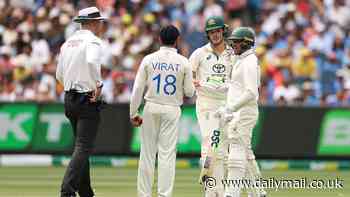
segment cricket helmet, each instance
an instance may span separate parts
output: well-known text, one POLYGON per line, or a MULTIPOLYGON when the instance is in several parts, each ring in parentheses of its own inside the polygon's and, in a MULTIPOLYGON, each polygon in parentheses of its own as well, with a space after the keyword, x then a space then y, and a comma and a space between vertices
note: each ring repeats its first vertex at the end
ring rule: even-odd
POLYGON ((224 20, 223 17, 217 16, 211 16, 213 17, 209 17, 206 21, 205 26, 205 30, 206 32, 217 29, 225 28, 224 20))
POLYGON ((231 35, 226 38, 229 40, 239 40, 247 42, 255 43, 255 33, 253 29, 249 27, 238 27, 232 31, 231 35))
POLYGON ((253 47, 255 43, 255 33, 253 29, 249 27, 238 27, 232 31, 231 35, 226 38, 226 42, 233 48, 237 48, 234 46, 241 46, 239 47, 240 52, 238 53, 241 53, 253 47))

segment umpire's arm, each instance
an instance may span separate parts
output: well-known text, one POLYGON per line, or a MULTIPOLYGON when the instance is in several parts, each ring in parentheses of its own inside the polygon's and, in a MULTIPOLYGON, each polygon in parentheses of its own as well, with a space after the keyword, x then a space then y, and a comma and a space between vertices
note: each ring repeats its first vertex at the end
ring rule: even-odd
POLYGON ((92 41, 88 43, 87 42, 86 57, 86 61, 91 69, 91 73, 90 74, 92 75, 96 82, 97 88, 102 86, 101 67, 101 62, 102 50, 101 43, 97 41, 92 41))
MULTIPOLYGON (((62 56, 61 51, 58 56, 57 63, 56 75, 56 79, 63 85, 64 85, 63 78, 63 69, 62 60, 62 56)), ((62 52, 62 49, 61 50, 62 52)))

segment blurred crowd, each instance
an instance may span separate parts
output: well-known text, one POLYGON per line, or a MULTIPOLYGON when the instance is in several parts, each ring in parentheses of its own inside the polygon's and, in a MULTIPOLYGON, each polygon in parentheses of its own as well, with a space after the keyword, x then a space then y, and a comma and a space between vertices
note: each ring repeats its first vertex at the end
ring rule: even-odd
POLYGON ((238 26, 251 26, 255 29, 257 37, 256 50, 262 71, 261 97, 260 102, 266 105, 294 105, 339 106, 350 105, 350 0, 236 0, 98 0, 94 1, 84 0, 0 0, 0 101, 11 102, 16 101, 61 102, 64 94, 62 86, 55 81, 56 60, 60 45, 75 31, 79 29, 79 25, 72 22, 72 18, 77 15, 77 11, 81 8, 95 5, 101 9, 104 15, 109 17, 109 22, 105 23, 102 37, 105 43, 104 48, 102 75, 104 81, 103 96, 108 103, 128 103, 134 78, 140 62, 145 55, 158 49, 159 45, 157 36, 160 26, 171 23, 180 28, 182 35, 178 48, 180 53, 188 57, 194 50, 207 42, 204 27, 205 20, 212 15, 223 16, 226 22, 232 29, 238 26))

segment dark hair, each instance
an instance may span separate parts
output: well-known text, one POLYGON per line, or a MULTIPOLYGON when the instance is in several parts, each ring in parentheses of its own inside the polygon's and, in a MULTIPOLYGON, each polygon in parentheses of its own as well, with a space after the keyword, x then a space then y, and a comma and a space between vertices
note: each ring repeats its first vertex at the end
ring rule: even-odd
POLYGON ((176 41, 176 40, 180 34, 179 30, 174 26, 173 25, 169 25, 162 28, 161 27, 160 34, 160 39, 162 43, 162 44, 167 45, 174 45, 176 41))

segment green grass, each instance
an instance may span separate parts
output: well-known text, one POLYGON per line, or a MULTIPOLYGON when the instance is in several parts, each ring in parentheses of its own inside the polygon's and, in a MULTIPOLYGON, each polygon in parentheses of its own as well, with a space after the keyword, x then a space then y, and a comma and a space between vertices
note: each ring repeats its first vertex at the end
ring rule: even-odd
MULTIPOLYGON (((65 168, 61 167, 0 167, 0 197, 55 197, 59 196, 59 189, 61 181, 65 168)), ((264 178, 274 177, 277 179, 289 179, 305 177, 309 179, 334 179, 338 177, 344 181, 344 188, 331 190, 327 189, 282 189, 277 191, 273 190, 269 190, 269 197, 307 197, 311 196, 318 197, 346 197, 350 196, 350 187, 347 185, 350 184, 350 171, 337 171, 333 172, 313 171, 263 171, 264 178)), ((136 184, 137 170, 129 168, 92 167, 93 184, 97 197, 136 197, 136 184)), ((174 197, 198 197, 202 196, 200 187, 197 183, 198 173, 199 169, 177 169, 176 174, 176 180, 174 192, 174 197)))

